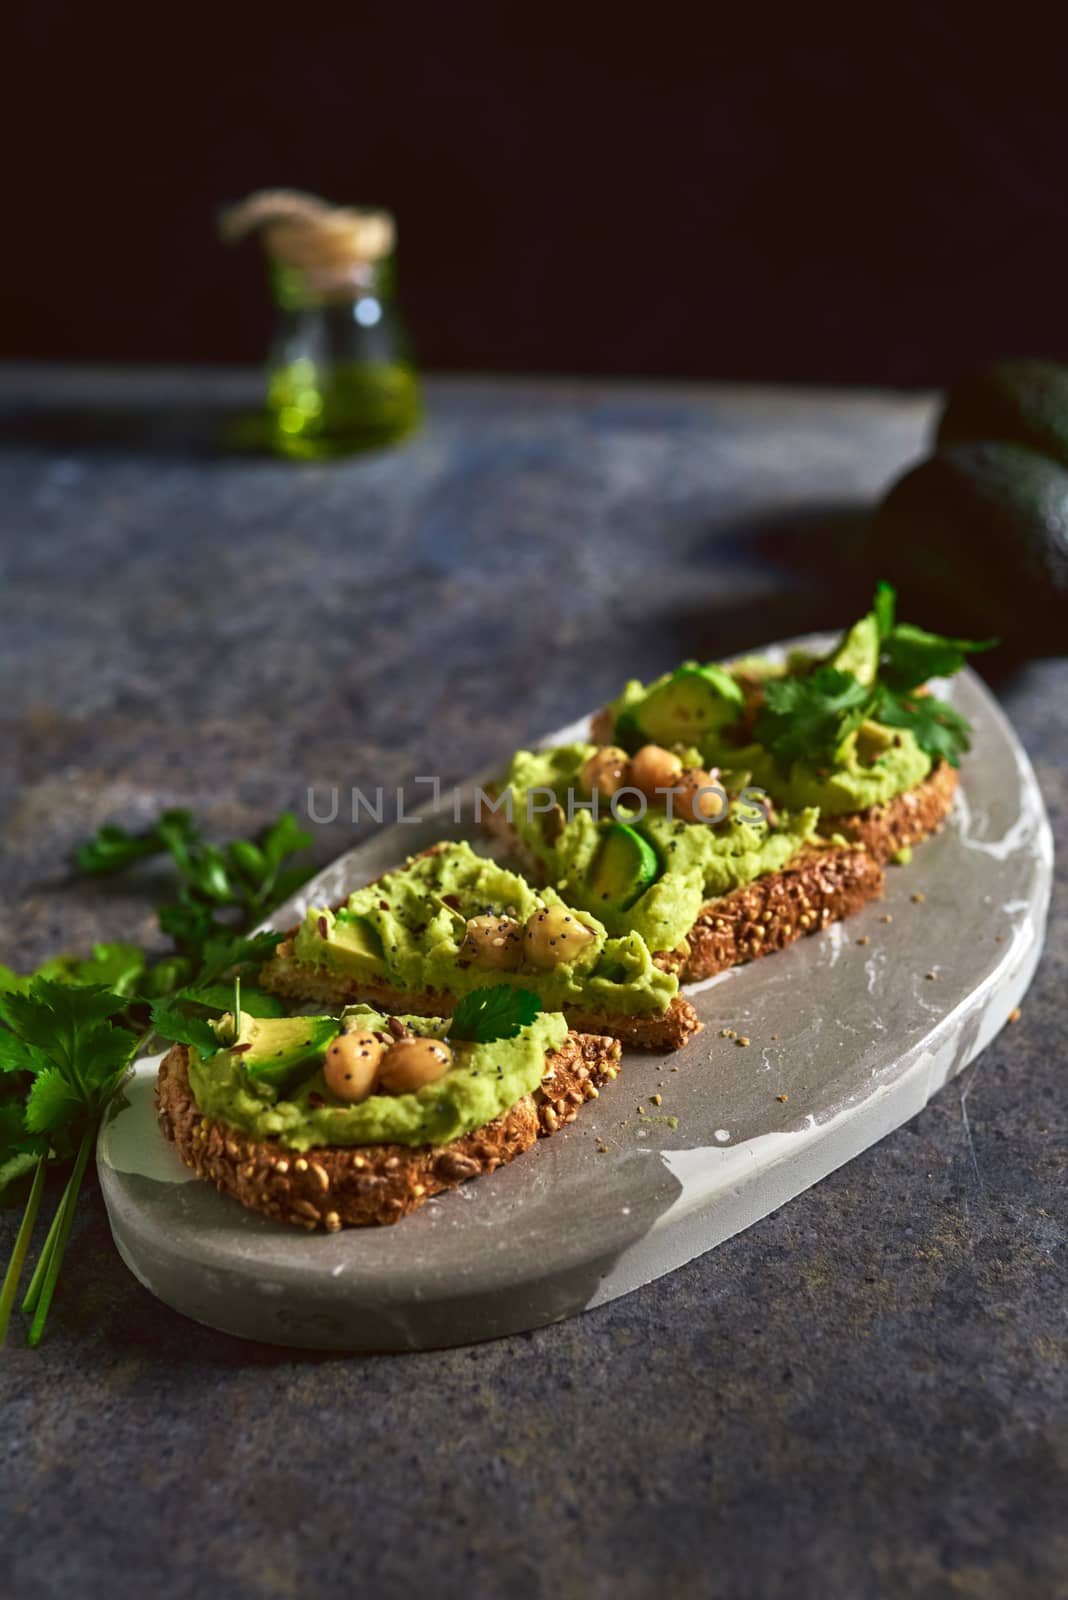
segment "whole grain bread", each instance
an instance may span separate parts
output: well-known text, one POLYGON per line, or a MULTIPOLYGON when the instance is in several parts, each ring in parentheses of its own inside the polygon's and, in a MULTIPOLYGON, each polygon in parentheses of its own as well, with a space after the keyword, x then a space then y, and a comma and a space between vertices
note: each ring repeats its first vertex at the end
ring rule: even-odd
MULTIPOLYGON (((783 948, 800 938, 855 913, 867 902, 883 894, 885 872, 863 842, 855 845, 817 844, 804 848, 784 869, 767 874, 707 904, 701 910, 685 941, 677 951, 656 953, 655 959, 662 968, 677 972, 681 982, 693 982, 783 948)), ((545 871, 500 812, 487 812, 483 825, 507 845, 528 876, 535 884, 545 871)))
POLYGON ((547 1055, 541 1085, 492 1122, 443 1146, 367 1145, 357 1147, 329 1146, 298 1153, 273 1140, 258 1140, 231 1126, 206 1121, 198 1109, 188 1077, 188 1051, 175 1044, 160 1064, 156 1090, 158 1122, 165 1137, 174 1142, 186 1166, 247 1207, 273 1218, 312 1230, 394 1223, 424 1204, 431 1197, 499 1167, 574 1120, 583 1104, 618 1073, 621 1046, 614 1038, 571 1032, 560 1050, 547 1055))
POLYGON ((807 847, 786 868, 765 875, 705 905, 680 950, 658 959, 664 967, 677 971, 681 981, 690 983, 783 949, 800 938, 820 931, 832 922, 845 919, 882 894, 885 873, 864 848, 830 847, 807 847))

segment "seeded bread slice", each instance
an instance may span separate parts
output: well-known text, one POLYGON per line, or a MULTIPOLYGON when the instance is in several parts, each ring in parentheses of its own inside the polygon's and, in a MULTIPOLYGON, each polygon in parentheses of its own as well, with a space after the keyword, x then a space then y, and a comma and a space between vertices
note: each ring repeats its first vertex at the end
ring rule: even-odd
MULTIPOLYGON (((680 982, 694 982, 784 948, 798 939, 853 914, 869 901, 881 897, 886 879, 882 868, 864 844, 807 846, 784 869, 763 876, 705 905, 679 950, 657 953, 654 958, 663 969, 677 972, 680 982)), ((544 870, 501 813, 488 812, 483 825, 506 844, 533 883, 544 870)))
POLYGON ((694 982, 784 948, 799 939, 851 915, 882 894, 884 882, 883 868, 861 847, 806 848, 784 869, 765 875, 704 906, 680 950, 656 959, 665 969, 677 971, 681 982, 694 982))
POLYGON ((207 1122, 199 1111, 188 1078, 188 1051, 175 1044, 160 1064, 157 1083, 157 1113, 161 1132, 175 1144, 186 1166, 247 1207, 273 1218, 312 1230, 395 1223, 434 1195, 500 1167, 574 1119, 585 1101, 596 1098, 602 1085, 617 1075, 621 1048, 616 1039, 571 1032, 560 1050, 547 1055, 541 1085, 492 1122, 445 1145, 412 1147, 396 1144, 314 1148, 301 1155, 272 1140, 257 1140, 225 1124, 207 1122))
MULTIPOLYGON (((294 928, 277 948, 275 957, 260 969, 258 984, 293 1005, 315 1005, 331 1012, 362 1001, 385 1011, 424 1016, 452 1015, 458 997, 441 990, 403 991, 382 982, 336 973, 325 967, 314 967, 292 961, 292 940, 297 932, 294 928)), ((639 1048, 677 1050, 703 1026, 690 1002, 677 995, 663 1013, 632 1015, 570 1009, 563 1010, 571 1028, 584 1032, 607 1035, 639 1048)))

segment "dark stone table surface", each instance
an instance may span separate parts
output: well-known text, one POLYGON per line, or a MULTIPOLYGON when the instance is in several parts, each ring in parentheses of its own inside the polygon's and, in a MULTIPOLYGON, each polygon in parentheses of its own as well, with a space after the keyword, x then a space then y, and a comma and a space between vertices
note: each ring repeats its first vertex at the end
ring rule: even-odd
MULTIPOLYGON (((720 1250, 604 1309, 527 1336, 441 1353, 340 1360, 242 1344, 183 1320, 136 1285, 114 1252, 96 1184, 86 1190, 45 1346, 26 1352, 18 1325, 0 1361, 0 1563, 18 1600, 57 1595, 252 1596, 464 1594, 523 1596, 1006 1597, 1068 1595, 1064 1216, 1065 884, 1059 877, 1046 955, 1019 1022, 907 1127, 720 1250)), ((194 806, 220 835, 253 829, 285 805, 303 811, 309 785, 403 782, 432 771, 451 781, 600 702, 624 677, 847 619, 864 601, 848 557, 856 513, 922 445, 930 411, 925 399, 740 388, 441 380, 429 384, 429 426, 407 447, 333 465, 301 466, 220 452, 218 428, 252 390, 246 375, 8 371, 1 380, 0 537, 3 760, 0 772, 0 958, 19 967, 103 937, 154 938, 150 881, 81 887, 67 877, 67 850, 104 819, 142 824, 166 804, 194 806)), ((1060 839, 1068 796, 1068 662, 1048 660, 1001 672, 994 682, 1034 761, 1060 839)), ((323 863, 354 837, 343 819, 317 836, 323 863)))

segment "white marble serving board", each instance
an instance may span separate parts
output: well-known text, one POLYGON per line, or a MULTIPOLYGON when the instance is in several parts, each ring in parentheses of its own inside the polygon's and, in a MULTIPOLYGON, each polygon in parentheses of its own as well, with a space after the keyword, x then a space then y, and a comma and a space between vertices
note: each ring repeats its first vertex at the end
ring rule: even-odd
MULTIPOLYGON (((673 1269, 765 1216, 904 1122, 986 1046, 1022 999, 1041 953, 1052 873, 1052 837, 1031 764, 991 695, 975 675, 966 671, 941 690, 975 725, 974 746, 950 820, 942 833, 916 850, 911 868, 889 868, 886 899, 782 953, 687 989, 706 1028, 679 1053, 627 1052, 621 1076, 569 1126, 506 1168, 436 1199, 394 1227, 311 1235, 268 1220, 193 1178, 158 1132, 152 1104, 156 1061, 141 1061, 101 1130, 97 1162, 116 1245, 137 1278, 167 1304, 208 1325, 243 1337, 299 1346, 359 1351, 416 1349, 475 1341, 535 1327, 607 1302, 673 1269), (720 1035, 724 1026, 751 1038, 747 1049, 720 1035)), ((328 867, 272 918, 274 926, 292 926, 307 904, 332 902, 440 836, 478 835, 446 814, 384 829, 328 867)))

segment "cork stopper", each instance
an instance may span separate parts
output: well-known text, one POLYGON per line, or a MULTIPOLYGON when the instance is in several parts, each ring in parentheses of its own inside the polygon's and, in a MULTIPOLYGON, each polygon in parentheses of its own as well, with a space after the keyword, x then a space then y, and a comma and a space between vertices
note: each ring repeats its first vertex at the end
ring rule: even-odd
POLYGON ((323 293, 340 292, 367 281, 369 266, 391 254, 395 240, 394 218, 386 211, 334 206, 318 197, 291 190, 262 190, 225 209, 220 218, 220 233, 226 243, 236 243, 258 230, 268 256, 275 265, 302 273, 311 288, 323 293))

